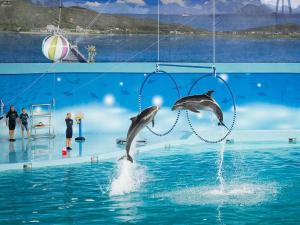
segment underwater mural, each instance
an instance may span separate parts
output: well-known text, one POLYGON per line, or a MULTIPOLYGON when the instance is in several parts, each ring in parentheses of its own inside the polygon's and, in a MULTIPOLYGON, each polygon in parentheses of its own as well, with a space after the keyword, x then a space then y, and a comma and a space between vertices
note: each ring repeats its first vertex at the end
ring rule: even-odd
MULTIPOLYGON (((122 131, 124 123, 128 124, 130 116, 138 111, 138 98, 141 86, 147 74, 113 73, 71 73, 65 74, 52 73, 48 74, 1 75, 1 100, 5 104, 4 109, 5 113, 9 108, 9 104, 13 104, 20 111, 22 107, 30 108, 31 104, 42 103, 51 103, 55 99, 56 113, 63 113, 69 110, 74 112, 82 110, 87 114, 85 121, 85 128, 88 132, 105 131, 122 131), (125 120, 118 126, 114 126, 112 121, 106 119, 114 109, 116 113, 116 119, 125 120), (99 115, 97 119, 93 114, 97 111, 99 115)), ((233 91, 238 113, 236 129, 252 130, 259 129, 299 129, 299 125, 296 121, 297 117, 293 116, 300 107, 298 80, 298 74, 223 74, 219 75, 227 81, 233 91), (267 113, 276 111, 278 113, 267 113)), ((176 117, 176 113, 171 111, 171 107, 176 101, 178 96, 176 86, 165 76, 160 73, 148 79, 144 87, 142 107, 146 107, 157 103, 167 110, 165 116, 176 117)), ((224 112, 230 115, 223 117, 226 122, 231 120, 230 112, 233 106, 230 94, 221 82, 211 77, 196 84, 192 94, 203 93, 211 89, 215 91, 213 95, 224 112)), ((196 80, 206 74, 177 74, 172 74, 182 97, 188 94, 190 88, 196 80)), ((57 129, 57 132, 64 132, 64 129, 57 129)))

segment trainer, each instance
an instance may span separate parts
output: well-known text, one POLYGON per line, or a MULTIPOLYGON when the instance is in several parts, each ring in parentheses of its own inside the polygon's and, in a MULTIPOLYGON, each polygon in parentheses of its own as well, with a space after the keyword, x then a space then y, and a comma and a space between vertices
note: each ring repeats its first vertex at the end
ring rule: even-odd
POLYGON ((15 129, 18 116, 18 113, 16 111, 14 106, 12 105, 11 104, 9 112, 6 115, 6 124, 9 128, 9 141, 11 142, 15 141, 14 137, 14 133, 15 129))

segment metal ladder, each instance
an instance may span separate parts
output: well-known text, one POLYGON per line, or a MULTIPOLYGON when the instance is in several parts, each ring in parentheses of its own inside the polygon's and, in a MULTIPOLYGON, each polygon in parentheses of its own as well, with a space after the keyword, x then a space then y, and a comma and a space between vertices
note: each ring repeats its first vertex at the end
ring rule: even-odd
POLYGON ((48 138, 52 139, 55 138, 54 128, 53 121, 53 108, 52 104, 32 104, 30 108, 30 126, 31 134, 33 139, 44 138, 48 138))

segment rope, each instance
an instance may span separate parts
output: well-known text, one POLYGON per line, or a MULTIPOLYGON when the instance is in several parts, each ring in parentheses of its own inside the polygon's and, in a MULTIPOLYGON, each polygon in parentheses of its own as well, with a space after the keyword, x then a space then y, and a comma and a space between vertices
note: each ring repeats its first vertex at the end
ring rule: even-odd
POLYGON ((60 0, 59 10, 59 14, 58 25, 58 32, 60 30, 61 20, 62 6, 62 0, 60 0))
POLYGON ((215 65, 216 61, 216 7, 215 0, 213 0, 213 65, 215 65))
POLYGON ((157 0, 157 5, 158 3, 157 10, 157 63, 159 66, 160 58, 160 3, 159 5, 160 1, 161 0, 157 0))
MULTIPOLYGON (((142 93, 145 85, 150 77, 157 74, 163 74, 167 76, 173 83, 176 89, 178 97, 179 100, 180 98, 180 91, 177 83, 175 79, 169 74, 164 71, 155 71, 148 75, 144 80, 141 86, 138 97, 138 109, 141 114, 142 110, 142 93)), ((152 133, 157 136, 164 136, 169 134, 175 127, 180 117, 180 110, 178 110, 176 118, 174 123, 171 127, 170 129, 163 133, 159 133, 155 131, 154 131, 148 126, 146 126, 148 130, 152 133)))
POLYGON ((189 112, 187 110, 186 112, 188 123, 191 129, 195 135, 203 141, 207 143, 216 144, 214 143, 219 143, 226 139, 228 136, 232 131, 235 124, 236 118, 236 104, 234 96, 232 91, 230 87, 226 81, 221 77, 218 75, 213 75, 215 74, 210 75, 210 74, 201 77, 194 82, 191 87, 188 93, 189 96, 194 87, 199 81, 208 77, 214 77, 222 81, 226 87, 230 94, 232 100, 233 108, 233 117, 231 125, 229 129, 225 135, 219 139, 215 140, 209 140, 204 138, 200 135, 197 132, 192 125, 192 123, 189 116, 189 112))
MULTIPOLYGON (((22 95, 26 92, 30 90, 31 88, 35 86, 36 82, 37 83, 44 77, 52 71, 52 70, 56 65, 56 63, 52 63, 48 68, 47 71, 46 71, 40 75, 29 84, 31 85, 29 85, 16 95, 10 99, 7 100, 7 103, 4 103, 7 105, 12 104, 13 101, 22 95)), ((54 74, 56 73, 54 72, 53 72, 54 74)))
POLYGON ((34 80, 31 84, 18 94, 14 96, 14 97, 9 100, 8 100, 6 104, 8 105, 10 104, 17 98, 23 94, 27 91, 31 89, 35 84, 47 74, 47 72, 46 72, 42 74, 38 77, 38 78, 34 80))
MULTIPOLYGON (((140 51, 136 53, 123 62, 128 62, 132 60, 149 49, 150 49, 157 44, 157 42, 165 39, 169 37, 167 36, 165 36, 152 43, 148 46, 140 51)), ((82 88, 90 84, 99 79, 104 77, 108 72, 104 72, 102 73, 101 73, 97 76, 90 80, 84 83, 76 88, 75 91, 77 91, 82 88)), ((175 29, 178 29, 194 21, 196 17, 191 17, 187 22, 182 24, 176 27, 178 28, 175 29)), ((122 66, 119 65, 117 65, 110 68, 110 72, 114 72, 114 71, 122 66)))

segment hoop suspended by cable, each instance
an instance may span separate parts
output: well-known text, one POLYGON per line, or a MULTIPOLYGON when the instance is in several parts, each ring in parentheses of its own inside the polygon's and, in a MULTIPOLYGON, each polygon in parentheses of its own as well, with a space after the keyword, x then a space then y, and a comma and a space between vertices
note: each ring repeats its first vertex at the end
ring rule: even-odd
MULTIPOLYGON (((138 104, 139 112, 142 112, 142 98, 144 89, 147 83, 151 77, 155 76, 162 75, 166 76, 174 87, 175 90, 177 94, 176 98, 180 98, 180 92, 179 87, 176 81, 172 76, 172 75, 164 71, 160 70, 156 70, 156 71, 149 74, 147 74, 147 75, 143 81, 139 92, 138 100, 138 104)), ((170 133, 175 127, 178 122, 180 115, 180 111, 178 111, 174 122, 168 130, 164 132, 160 133, 155 131, 148 126, 147 127, 148 130, 155 135, 160 136, 164 136, 170 133)))
POLYGON ((189 116, 189 112, 187 110, 186 112, 188 123, 193 133, 203 141, 207 143, 217 143, 221 142, 226 139, 233 129, 235 123, 236 117, 236 104, 233 93, 230 87, 226 81, 221 77, 217 75, 216 68, 215 63, 216 65, 216 4, 215 0, 213 0, 212 3, 212 7, 213 11, 212 13, 213 17, 212 26, 213 34, 213 38, 212 42, 213 48, 212 52, 213 54, 213 59, 212 74, 202 76, 193 83, 190 88, 188 93, 189 97, 192 91, 195 86, 199 81, 209 77, 213 77, 217 79, 223 83, 227 89, 230 94, 233 107, 233 114, 231 126, 228 128, 224 125, 223 120, 223 113, 216 102, 211 98, 211 92, 207 92, 206 96, 209 100, 210 104, 214 105, 218 112, 219 125, 225 126, 228 130, 223 137, 220 138, 216 140, 209 140, 203 137, 197 133, 193 126, 189 116))
POLYGON ((214 69, 212 74, 205 75, 194 81, 194 82, 191 86, 188 93, 188 96, 190 96, 193 89, 199 81, 203 80, 210 77, 213 77, 217 79, 223 83, 228 91, 230 95, 233 107, 233 112, 232 121, 231 125, 227 128, 227 132, 224 135, 224 136, 216 140, 209 140, 201 136, 194 128, 190 119, 189 113, 187 110, 186 113, 188 123, 193 133, 199 138, 203 141, 207 143, 217 143, 221 142, 227 138, 228 136, 232 131, 234 127, 236 119, 236 104, 235 100, 234 95, 230 87, 226 81, 220 76, 216 74, 215 69, 214 69))

